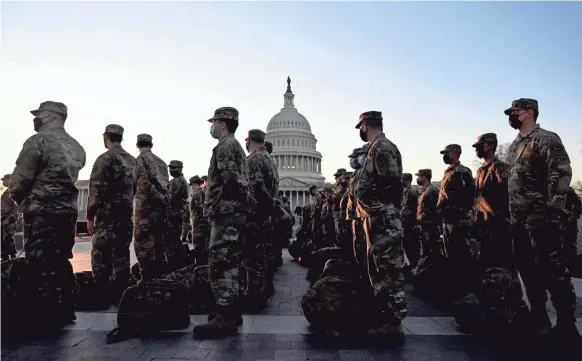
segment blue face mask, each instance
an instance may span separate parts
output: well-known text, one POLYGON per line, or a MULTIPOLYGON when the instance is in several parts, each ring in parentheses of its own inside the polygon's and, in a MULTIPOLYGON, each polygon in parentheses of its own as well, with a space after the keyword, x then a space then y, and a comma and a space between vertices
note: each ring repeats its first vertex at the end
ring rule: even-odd
POLYGON ((355 158, 351 158, 350 161, 350 167, 353 169, 357 169, 357 159, 355 158))
POLYGON ((210 133, 211 137, 215 138, 213 139, 218 139, 218 135, 217 137, 216 132, 214 125, 215 124, 213 124, 210 129, 210 133))
POLYGON ((361 154, 363 155, 358 156, 358 163, 360 166, 361 167, 363 166, 365 157, 365 154, 361 154))
POLYGON ((350 166, 354 169, 358 169, 362 167, 364 162, 365 156, 365 154, 363 154, 355 158, 351 158, 350 161, 350 166))

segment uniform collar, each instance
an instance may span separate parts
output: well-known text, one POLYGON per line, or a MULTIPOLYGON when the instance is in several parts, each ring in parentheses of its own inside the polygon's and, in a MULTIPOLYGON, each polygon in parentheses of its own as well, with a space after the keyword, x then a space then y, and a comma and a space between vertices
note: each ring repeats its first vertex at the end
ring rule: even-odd
POLYGON ((518 139, 520 139, 529 138, 533 133, 538 131, 540 129, 540 125, 536 123, 534 127, 526 133, 522 135, 521 133, 518 133, 518 139))

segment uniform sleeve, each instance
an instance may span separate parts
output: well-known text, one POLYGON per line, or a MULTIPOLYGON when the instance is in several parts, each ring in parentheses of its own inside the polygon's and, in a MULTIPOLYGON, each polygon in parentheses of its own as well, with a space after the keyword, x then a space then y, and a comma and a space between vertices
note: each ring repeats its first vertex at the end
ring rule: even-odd
POLYGON ((254 200, 260 200, 258 199, 267 200, 272 202, 271 195, 265 183, 264 173, 265 171, 265 164, 257 157, 249 157, 248 162, 249 173, 248 176, 249 180, 249 184, 251 191, 251 195, 254 200))
POLYGON ((144 158, 138 158, 137 163, 138 164, 137 187, 150 197, 150 199, 159 201, 160 202, 167 202, 164 194, 160 193, 152 183, 151 179, 152 179, 150 167, 147 163, 144 158))
POLYGON ((380 176, 385 176, 389 174, 390 164, 391 160, 389 152, 385 149, 379 147, 375 151, 373 157, 375 168, 377 172, 380 176))
POLYGON ((217 165, 218 169, 222 172, 222 176, 226 185, 236 183, 238 183, 239 173, 240 175, 240 170, 238 169, 236 160, 232 151, 230 151, 229 147, 223 146, 217 150, 217 165))
POLYGON ((88 220, 93 220, 98 210, 102 205, 104 191, 106 190, 107 184, 107 174, 108 158, 102 155, 103 156, 98 157, 93 166, 89 183, 89 192, 86 215, 88 220))
POLYGON ((543 148, 543 153, 545 156, 548 167, 548 191, 549 197, 548 202, 551 207, 555 208, 564 209, 566 201, 566 197, 572 177, 572 171, 569 157, 561 141, 558 137, 550 137, 543 148))
POLYGON ((11 198, 18 203, 21 203, 29 193, 33 183, 42 164, 42 139, 38 136, 33 136, 26 141, 16 161, 16 166, 11 176, 10 183, 7 191, 11 198))

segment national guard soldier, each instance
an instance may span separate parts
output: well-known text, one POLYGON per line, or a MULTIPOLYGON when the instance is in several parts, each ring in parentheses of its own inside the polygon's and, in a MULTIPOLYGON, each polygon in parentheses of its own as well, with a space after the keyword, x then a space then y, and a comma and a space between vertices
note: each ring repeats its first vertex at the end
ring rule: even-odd
POLYGON ((311 207, 311 231, 313 244, 318 248, 320 248, 319 244, 321 244, 322 234, 321 215, 323 204, 323 198, 322 194, 318 191, 317 186, 313 185, 309 187, 309 192, 312 196, 311 207))
POLYGON ((246 282, 246 289, 242 290, 246 302, 247 310, 251 312, 258 312, 263 308, 267 297, 265 288, 268 287, 266 274, 268 270, 267 263, 267 249, 271 232, 271 216, 275 208, 276 175, 271 158, 264 145, 265 141, 265 133, 258 129, 251 129, 246 140, 246 148, 249 153, 247 158, 248 170, 248 179, 250 192, 256 203, 252 207, 248 216, 247 221, 242 254, 243 265, 246 272, 246 277, 242 276, 246 282))
MULTIPOLYGON (((271 232, 269 236, 268 242, 266 246, 267 268, 265 284, 265 292, 267 295, 271 295, 275 292, 273 281, 274 272, 275 264, 275 244, 274 244, 276 237, 274 233, 275 229, 274 226, 275 218, 273 215, 271 218, 271 232)), ((273 197, 275 200, 275 202, 278 197, 279 189, 279 177, 278 168, 272 157, 270 158, 273 163, 273 168, 275 172, 275 186, 273 190, 273 197)), ((269 141, 265 141, 265 147, 270 156, 273 151, 273 144, 269 141)))
MULTIPOLYGON (((16 256, 16 252, 15 241, 13 236, 16 231, 18 219, 18 208, 11 199, 8 192, 3 192, 0 198, 1 224, 1 258, 3 262, 16 256)), ((2 177, 3 186, 7 188, 9 185, 11 174, 7 174, 2 177)))
POLYGON ((413 268, 416 264, 420 256, 421 247, 416 214, 419 194, 418 189, 412 185, 412 174, 404 172, 402 180, 404 189, 401 213, 403 228, 403 245, 407 256, 410 262, 410 266, 413 268))
POLYGON ((195 256, 195 264, 198 266, 208 264, 208 252, 210 232, 210 226, 207 219, 203 214, 203 209, 205 198, 205 194, 204 189, 200 188, 204 181, 197 175, 190 178, 190 185, 192 192, 190 203, 190 211, 192 226, 192 239, 193 249, 195 256))
POLYGON ((91 262, 94 279, 97 284, 104 285, 112 278, 115 289, 112 302, 116 303, 130 280, 130 244, 132 240, 133 228, 132 222, 134 193, 136 185, 136 179, 137 163, 135 158, 123 149, 121 145, 124 129, 121 125, 111 124, 106 127, 103 135, 104 145, 107 151, 98 157, 93 166, 89 183, 89 192, 86 217, 88 234, 92 236, 91 262))
POLYGON ((578 261, 578 249, 577 245, 578 225, 578 220, 582 214, 582 201, 573 188, 569 186, 569 188, 565 205, 566 216, 564 224, 564 249, 568 262, 568 267, 571 273, 576 272, 582 265, 578 261))
POLYGON ((337 245, 345 251, 346 256, 345 260, 349 261, 353 261, 353 245, 352 243, 353 239, 351 229, 352 226, 350 217, 348 220, 347 210, 349 194, 348 189, 348 185, 353 174, 353 172, 344 172, 342 176, 342 181, 345 185, 344 189, 345 189, 344 193, 340 199, 339 205, 338 224, 338 228, 337 245))
POLYGON ((334 224, 336 236, 339 236, 339 227, 340 207, 340 203, 342 198, 346 191, 347 181, 344 177, 344 173, 346 173, 346 169, 340 168, 334 174, 335 182, 335 187, 333 193, 333 214, 334 224))
POLYGON ((419 196, 416 216, 421 230, 422 257, 429 256, 430 253, 435 252, 444 253, 443 244, 440 241, 440 236, 438 228, 439 219, 437 209, 437 204, 440 190, 431 183, 432 175, 432 169, 420 169, 415 175, 417 178, 417 184, 422 188, 419 196))
POLYGON ((475 199, 475 220, 479 235, 480 251, 479 263, 482 272, 491 267, 501 267, 509 270, 513 269, 512 252, 512 244, 509 234, 509 199, 507 178, 508 174, 508 167, 506 163, 498 159, 495 154, 498 143, 496 133, 487 133, 480 136, 473 145, 477 157, 483 159, 483 163, 477 171, 475 183, 476 190, 475 199))
POLYGON ((164 231, 166 227, 166 214, 169 201, 169 180, 167 164, 152 152, 153 142, 150 134, 139 134, 137 138, 137 147, 140 153, 137 159, 137 165, 136 188, 134 210, 134 246, 137 260, 139 264, 141 273, 141 280, 149 280, 159 275, 167 270, 166 256, 172 257, 164 243, 164 231))
POLYGON ((474 182, 471 170, 460 163, 459 159, 462 152, 461 146, 456 144, 449 144, 440 152, 443 156, 443 162, 448 165, 443 177, 441 184, 437 208, 441 218, 443 229, 443 238, 446 254, 449 259, 452 275, 458 279, 453 283, 455 288, 451 297, 456 298, 461 297, 470 292, 476 281, 474 270, 474 263, 471 256, 468 241, 471 218, 474 202, 474 182))
POLYGON ((323 202, 321 214, 322 238, 321 243, 318 247, 331 247, 336 245, 336 240, 337 236, 336 229, 336 224, 334 218, 333 212, 334 202, 334 190, 330 187, 324 187, 322 194, 323 196, 323 202))
POLYGON ((537 100, 522 98, 512 102, 512 106, 504 111, 509 117, 509 125, 520 132, 508 149, 509 174, 508 178, 510 218, 516 262, 524 283, 531 306, 531 311, 535 321, 536 331, 540 334, 546 334, 551 326, 546 309, 546 289, 550 292, 552 301, 557 312, 557 325, 553 333, 562 339, 577 342, 578 332, 575 325, 575 313, 576 298, 560 240, 561 225, 565 215, 564 209, 568 190, 572 175, 569 157, 558 134, 542 129, 537 122, 539 112, 537 100))
POLYGON ((357 148, 349 155, 350 161, 350 165, 354 171, 348 183, 347 189, 346 210, 346 220, 351 223, 350 242, 355 261, 360 265, 362 269, 366 268, 367 256, 367 248, 362 219, 358 218, 356 213, 357 205, 355 197, 355 190, 358 183, 358 179, 363 171, 363 166, 368 147, 368 142, 361 148, 357 148))
POLYGON ((404 254, 402 246, 402 227, 400 213, 403 191, 401 180, 402 176, 402 162, 401 155, 396 145, 386 138, 383 132, 383 114, 377 110, 362 113, 355 128, 359 129, 361 140, 370 143, 355 192, 355 199, 357 203, 356 216, 362 220, 368 249, 368 273, 377 309, 380 314, 373 317, 374 324, 369 325, 368 334, 403 335, 401 323, 407 312, 403 287, 404 276, 403 272, 404 262, 404 254))
POLYGON ((183 165, 182 161, 176 160, 172 160, 168 166, 170 175, 173 177, 169 184, 170 190, 170 201, 167 213, 167 230, 164 238, 168 248, 172 249, 171 253, 173 259, 168 259, 168 263, 171 271, 179 269, 185 266, 185 261, 186 255, 182 254, 181 241, 182 231, 188 207, 188 184, 183 174, 183 165))
POLYGON ((31 288, 38 291, 27 316, 32 316, 31 322, 35 322, 35 327, 39 327, 39 323, 50 327, 54 326, 59 327, 70 322, 74 318, 73 305, 73 270, 69 260, 73 257, 72 250, 75 240, 75 230, 78 211, 78 190, 75 185, 80 171, 85 165, 86 154, 82 146, 66 132, 64 125, 67 118, 67 107, 61 102, 47 101, 40 104, 39 108, 30 112, 34 115, 34 129, 37 133, 26 140, 16 162, 16 166, 12 174, 7 192, 11 200, 20 206, 19 212, 23 213, 26 262, 33 277, 30 283, 31 288))
POLYGON ((211 230, 209 250, 209 280, 213 294, 216 300, 217 312, 210 315, 208 323, 196 326, 193 331, 195 336, 204 337, 218 337, 237 333, 237 325, 242 324, 242 319, 239 307, 240 282, 239 277, 239 268, 241 263, 242 239, 248 211, 252 204, 249 190, 246 157, 244 150, 234 136, 239 123, 239 113, 234 107, 224 107, 216 110, 213 117, 207 120, 212 123, 209 134, 218 141, 218 145, 214 148, 208 172, 208 187, 204 205, 204 216, 209 217, 211 222, 211 230))

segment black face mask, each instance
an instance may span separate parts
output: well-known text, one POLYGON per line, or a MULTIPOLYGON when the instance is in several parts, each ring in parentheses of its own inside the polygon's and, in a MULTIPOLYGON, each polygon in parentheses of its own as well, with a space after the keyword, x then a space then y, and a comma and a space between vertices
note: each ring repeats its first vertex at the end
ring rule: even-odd
POLYGON ((483 159, 487 155, 483 147, 477 147, 475 151, 477 157, 483 159))
POLYGON ((416 183, 418 184, 416 185, 422 186, 422 182, 421 181, 417 179, 416 183))
POLYGON ((443 157, 443 162, 446 164, 451 164, 451 159, 450 155, 446 154, 444 154, 443 157))
POLYGON ((519 119, 519 115, 515 114, 513 114, 509 116, 509 124, 512 128, 516 129, 520 129, 523 123, 523 121, 519 119))
POLYGON ((180 175, 180 170, 175 169, 171 169, 169 172, 171 176, 172 175, 174 177, 176 177, 180 175))
POLYGON ((33 120, 34 125, 34 129, 37 133, 41 127, 43 126, 42 120, 44 119, 36 117, 33 120))
POLYGON ((360 137, 362 141, 367 142, 367 136, 365 132, 361 129, 360 128, 359 133, 360 137))

